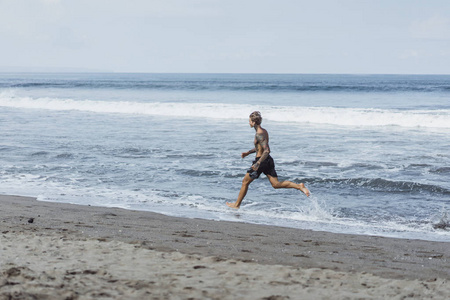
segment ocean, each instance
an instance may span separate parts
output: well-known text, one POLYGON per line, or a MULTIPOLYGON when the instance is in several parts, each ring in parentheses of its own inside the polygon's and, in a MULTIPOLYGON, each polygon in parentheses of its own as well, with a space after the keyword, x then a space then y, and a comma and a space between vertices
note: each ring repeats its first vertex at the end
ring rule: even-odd
POLYGON ((233 221, 345 233, 450 242, 450 75, 336 75, 244 74, 75 74, 1 73, 0 80, 0 193, 33 196, 40 200, 151 211, 173 216, 233 221), (311 192, 310 198, 293 189, 273 189, 264 174, 250 185, 249 191, 239 210, 230 209, 224 203, 236 201, 242 180, 254 157, 241 158, 241 153, 253 148, 254 130, 248 125, 248 115, 258 109, 263 115, 262 127, 269 131, 271 152, 280 179, 305 184, 311 192))

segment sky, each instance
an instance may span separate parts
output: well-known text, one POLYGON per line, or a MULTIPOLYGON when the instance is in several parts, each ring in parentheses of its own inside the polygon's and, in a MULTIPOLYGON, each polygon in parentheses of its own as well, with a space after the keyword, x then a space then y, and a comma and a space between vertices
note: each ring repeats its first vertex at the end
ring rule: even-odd
POLYGON ((167 73, 314 73, 363 74, 450 74, 450 0, 226 0, 0 0, 0 71, 31 71, 50 70, 167 73))

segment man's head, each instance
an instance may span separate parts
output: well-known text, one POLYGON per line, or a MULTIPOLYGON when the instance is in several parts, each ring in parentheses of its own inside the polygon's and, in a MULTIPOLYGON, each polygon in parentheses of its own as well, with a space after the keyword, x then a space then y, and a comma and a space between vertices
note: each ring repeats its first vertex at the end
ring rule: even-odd
POLYGON ((251 113, 249 117, 249 121, 252 128, 253 127, 256 125, 260 125, 262 121, 262 117, 260 112, 259 111, 255 111, 251 113))

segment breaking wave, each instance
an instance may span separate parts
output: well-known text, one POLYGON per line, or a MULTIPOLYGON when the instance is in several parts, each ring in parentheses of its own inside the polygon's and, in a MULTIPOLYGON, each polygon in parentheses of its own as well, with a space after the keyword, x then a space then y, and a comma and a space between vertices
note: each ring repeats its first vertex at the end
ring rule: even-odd
POLYGON ((206 103, 151 102, 113 101, 78 100, 54 98, 45 98, 17 97, 13 94, 2 92, 0 96, 0 107, 4 107, 28 109, 37 109, 61 111, 82 111, 100 113, 128 114, 194 118, 239 119, 247 119, 249 111, 258 110, 262 111, 265 119, 278 122, 308 123, 315 124, 327 124, 343 126, 389 126, 435 128, 450 128, 450 109, 430 110, 410 110, 388 109, 358 108, 314 107, 281 106, 238 104, 206 103))
POLYGON ((319 184, 328 184, 340 186, 348 185, 353 186, 360 187, 375 191, 404 193, 429 193, 446 195, 450 195, 450 190, 436 185, 425 184, 416 182, 406 181, 394 181, 381 178, 351 178, 333 179, 329 178, 325 179, 314 178, 313 178, 303 180, 308 183, 319 184))

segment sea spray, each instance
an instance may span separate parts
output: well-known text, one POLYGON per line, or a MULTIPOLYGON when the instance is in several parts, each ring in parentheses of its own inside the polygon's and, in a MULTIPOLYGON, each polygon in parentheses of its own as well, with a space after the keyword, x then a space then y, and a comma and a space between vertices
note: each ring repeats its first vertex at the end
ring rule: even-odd
POLYGON ((432 219, 432 226, 434 229, 443 230, 450 230, 450 220, 447 211, 443 211, 442 215, 437 217, 437 221, 435 220, 433 221, 432 219))

